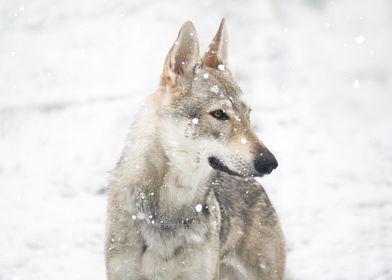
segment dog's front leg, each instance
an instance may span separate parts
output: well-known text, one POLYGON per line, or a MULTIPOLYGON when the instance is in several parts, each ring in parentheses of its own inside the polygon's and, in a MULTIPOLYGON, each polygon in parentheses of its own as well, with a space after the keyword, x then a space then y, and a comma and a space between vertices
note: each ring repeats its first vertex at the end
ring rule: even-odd
POLYGON ((107 257, 106 263, 107 269, 107 280, 140 280, 142 279, 139 274, 137 261, 135 260, 135 256, 133 256, 132 252, 128 251, 129 250, 125 250, 121 252, 117 252, 107 257))
POLYGON ((129 223, 129 214, 125 211, 118 211, 119 210, 110 212, 108 221, 107 230, 105 252, 107 276, 107 280, 140 280, 144 279, 140 275, 140 269, 141 257, 143 249, 143 240, 138 230, 129 223))

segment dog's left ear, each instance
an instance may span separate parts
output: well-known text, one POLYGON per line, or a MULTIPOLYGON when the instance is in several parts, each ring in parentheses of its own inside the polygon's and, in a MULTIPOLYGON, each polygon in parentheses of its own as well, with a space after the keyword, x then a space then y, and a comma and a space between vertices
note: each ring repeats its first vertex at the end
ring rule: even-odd
POLYGON ((168 53, 161 78, 161 85, 174 88, 178 91, 187 91, 193 81, 195 66, 201 63, 199 48, 199 44, 196 30, 192 22, 188 21, 181 26, 177 39, 168 53))
POLYGON ((202 60, 204 65, 214 68, 218 68, 220 64, 221 65, 227 66, 227 52, 228 38, 227 31, 225 25, 225 20, 224 17, 221 21, 219 28, 216 34, 207 51, 204 55, 202 60))

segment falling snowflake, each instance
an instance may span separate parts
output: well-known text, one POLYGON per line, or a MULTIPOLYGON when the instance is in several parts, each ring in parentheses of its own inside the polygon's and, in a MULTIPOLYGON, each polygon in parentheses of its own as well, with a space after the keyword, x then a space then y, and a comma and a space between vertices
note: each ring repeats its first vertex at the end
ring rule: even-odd
POLYGON ((219 87, 217 85, 213 85, 210 89, 212 92, 217 93, 219 92, 219 87))
POLYGON ((197 212, 201 212, 202 210, 202 205, 201 204, 197 204, 195 207, 195 209, 197 212))
POLYGON ((363 44, 365 41, 365 37, 362 35, 359 36, 355 38, 355 42, 358 44, 363 44))

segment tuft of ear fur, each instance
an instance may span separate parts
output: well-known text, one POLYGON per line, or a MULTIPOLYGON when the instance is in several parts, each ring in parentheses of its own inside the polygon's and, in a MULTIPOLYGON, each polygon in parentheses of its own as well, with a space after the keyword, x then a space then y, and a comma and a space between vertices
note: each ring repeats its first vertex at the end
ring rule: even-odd
POLYGON ((161 85, 183 89, 188 88, 192 82, 194 74, 194 67, 202 62, 201 61, 199 50, 199 44, 196 30, 192 22, 188 21, 182 25, 177 38, 170 50, 166 58, 163 71, 161 78, 161 85))
POLYGON ((218 68, 218 64, 227 65, 227 52, 228 38, 227 31, 225 25, 225 21, 224 17, 221 21, 219 28, 216 34, 207 51, 204 55, 202 60, 204 65, 214 68, 218 68))

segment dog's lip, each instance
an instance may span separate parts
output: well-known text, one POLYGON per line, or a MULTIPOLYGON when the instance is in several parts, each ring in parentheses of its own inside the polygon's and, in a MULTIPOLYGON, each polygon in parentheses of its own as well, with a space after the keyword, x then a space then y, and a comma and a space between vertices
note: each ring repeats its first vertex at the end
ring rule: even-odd
POLYGON ((214 169, 219 171, 224 172, 230 175, 244 177, 244 174, 239 173, 232 170, 228 167, 220 160, 216 157, 214 156, 212 156, 208 158, 209 165, 214 169))
POLYGON ((230 175, 241 177, 262 177, 266 174, 257 173, 253 174, 246 175, 248 174, 237 172, 232 170, 228 167, 220 160, 216 157, 214 156, 210 156, 209 158, 208 156, 209 165, 214 169, 219 171, 224 172, 230 175))
POLYGON ((227 167, 224 163, 217 158, 217 157, 212 156, 208 158, 209 165, 214 169, 227 173, 231 175, 235 175, 238 176, 240 175, 236 173, 238 172, 233 171, 227 167))

